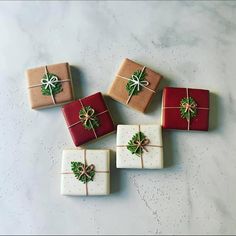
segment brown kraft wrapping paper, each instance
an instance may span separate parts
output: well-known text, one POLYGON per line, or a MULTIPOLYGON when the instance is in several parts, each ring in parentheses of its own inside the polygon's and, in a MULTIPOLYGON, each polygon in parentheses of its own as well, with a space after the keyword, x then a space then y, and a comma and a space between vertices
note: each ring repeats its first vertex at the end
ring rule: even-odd
MULTIPOLYGON (((147 89, 142 87, 141 91, 136 95, 133 95, 129 101, 128 104, 126 103, 129 97, 128 91, 126 90, 126 86, 128 82, 128 80, 124 79, 117 76, 119 75, 123 77, 130 78, 134 72, 138 70, 142 70, 143 66, 126 58, 122 63, 110 88, 108 92, 108 95, 114 99, 120 102, 141 112, 145 112, 145 111, 152 99, 155 94, 155 93, 147 89)), ((149 83, 150 84, 146 87, 151 89, 152 90, 156 91, 162 77, 161 75, 157 73, 146 67, 145 70, 146 74, 147 74, 145 78, 149 83)))
MULTIPOLYGON (((47 67, 48 73, 52 73, 56 75, 61 80, 71 80, 69 81, 61 82, 62 87, 62 91, 61 92, 54 95, 55 103, 57 104, 54 104, 51 96, 48 96, 42 95, 41 88, 41 86, 34 87, 32 88, 28 88, 29 92, 29 97, 32 110, 33 109, 38 109, 61 105, 71 101, 74 100, 73 90, 72 86, 72 81, 71 76, 70 67, 68 63, 59 63, 61 64, 46 65, 47 67)), ((28 82, 28 87, 40 84, 44 74, 45 74, 45 66, 29 69, 26 71, 26 75, 28 82)))

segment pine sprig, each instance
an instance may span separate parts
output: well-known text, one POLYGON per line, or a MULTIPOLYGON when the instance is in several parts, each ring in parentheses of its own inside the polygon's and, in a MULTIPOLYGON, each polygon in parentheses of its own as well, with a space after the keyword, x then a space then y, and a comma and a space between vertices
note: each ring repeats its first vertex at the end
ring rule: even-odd
POLYGON ((127 84, 126 85, 126 89, 128 92, 129 96, 132 95, 136 95, 142 90, 142 86, 140 86, 140 90, 138 92, 138 86, 131 86, 135 83, 133 81, 132 83, 133 76, 134 76, 138 77, 140 82, 145 81, 145 76, 146 78, 147 74, 144 70, 143 73, 141 70, 137 70, 137 72, 136 70, 130 78, 127 84))
POLYGON ((72 170, 74 174, 77 179, 85 184, 86 183, 90 181, 93 181, 95 174, 95 169, 92 170, 87 172, 87 173, 90 177, 90 178, 85 175, 86 174, 81 175, 83 167, 84 167, 84 165, 86 169, 87 165, 86 166, 82 163, 80 162, 71 162, 71 170, 72 170))
POLYGON ((140 147, 137 148, 137 146, 136 142, 139 141, 140 141, 146 138, 147 137, 143 134, 145 133, 139 132, 135 134, 134 134, 132 138, 128 143, 127 148, 131 153, 136 155, 139 156, 143 153, 143 149, 144 148, 140 147))
POLYGON ((193 98, 191 97, 187 98, 183 98, 180 102, 180 109, 181 117, 184 119, 190 120, 191 118, 196 117, 197 113, 197 104, 193 98), (188 104, 191 105, 191 110, 189 110, 189 113, 185 106, 188 104))
MULTIPOLYGON (((59 79, 60 78, 58 78, 59 82, 55 83, 54 82, 55 87, 51 86, 52 94, 51 93, 49 87, 49 85, 46 89, 46 84, 43 84, 42 83, 41 88, 42 95, 49 96, 54 95, 60 93, 63 89, 62 90, 62 85, 59 79)), ((48 77, 49 80, 54 76, 58 77, 54 74, 50 73, 46 74, 48 75, 44 74, 42 79, 47 80, 47 75, 48 77)))
POLYGON ((91 111, 95 111, 94 110, 91 106, 87 106, 83 108, 79 111, 79 116, 81 120, 82 118, 82 123, 85 129, 89 129, 87 130, 98 128, 100 124, 99 125, 99 120, 95 114, 95 113, 91 115, 89 119, 86 122, 85 118, 87 113, 88 115, 91 111))

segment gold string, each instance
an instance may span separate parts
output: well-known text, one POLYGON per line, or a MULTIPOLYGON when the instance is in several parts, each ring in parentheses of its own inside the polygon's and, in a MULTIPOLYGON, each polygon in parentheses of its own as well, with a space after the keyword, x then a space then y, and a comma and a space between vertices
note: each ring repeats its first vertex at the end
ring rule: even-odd
MULTIPOLYGON (((93 132, 96 139, 98 138, 95 130, 92 124, 90 118, 88 121, 90 122, 90 126, 92 127, 93 132)), ((70 128, 71 128, 76 125, 84 121, 82 119, 80 120, 79 121, 72 124, 67 127, 70 128)), ((104 113, 108 112, 108 110, 104 110, 106 111, 101 112, 95 115, 98 116, 104 113)), ((81 99, 79 99, 79 101, 82 107, 82 109, 85 109, 81 99)))

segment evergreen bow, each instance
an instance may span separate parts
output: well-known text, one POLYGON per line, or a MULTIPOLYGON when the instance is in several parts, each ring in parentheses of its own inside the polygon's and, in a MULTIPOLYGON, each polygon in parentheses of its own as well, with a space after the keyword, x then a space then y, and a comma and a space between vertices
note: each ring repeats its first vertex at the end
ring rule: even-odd
POLYGON ((77 179, 85 184, 86 183, 90 181, 93 181, 95 174, 95 166, 93 164, 89 165, 84 164, 80 162, 71 162, 71 168, 74 174, 77 179))
POLYGON ((86 106, 81 109, 79 113, 79 117, 82 122, 83 126, 87 129, 93 129, 99 127, 99 121, 96 115, 95 116, 95 111, 92 107, 88 106, 86 106))
POLYGON ((127 148, 127 149, 132 152, 130 153, 137 155, 137 156, 141 156, 141 155, 145 149, 146 152, 148 152, 148 151, 145 146, 150 142, 150 140, 146 138, 145 134, 141 132, 139 132, 135 134, 134 134, 132 138, 128 143, 127 148))
POLYGON ((129 80, 126 86, 126 90, 127 90, 129 95, 136 95, 140 92, 142 87, 145 87, 149 85, 149 83, 145 78, 147 74, 145 72, 145 68, 142 70, 138 70, 133 73, 129 79, 129 80))
POLYGON ((197 104, 193 98, 191 97, 187 97, 189 98, 183 98, 180 102, 180 109, 181 117, 188 120, 189 121, 191 121, 189 120, 197 115, 197 104))
POLYGON ((45 73, 43 76, 42 80, 41 78, 41 90, 42 94, 46 96, 50 96, 61 92, 62 91, 62 87, 61 83, 59 79, 55 74, 50 73, 45 73))

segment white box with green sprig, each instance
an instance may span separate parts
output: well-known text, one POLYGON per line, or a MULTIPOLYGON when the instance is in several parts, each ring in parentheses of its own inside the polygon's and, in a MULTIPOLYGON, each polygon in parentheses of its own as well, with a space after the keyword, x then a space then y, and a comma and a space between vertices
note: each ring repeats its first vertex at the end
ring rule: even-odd
POLYGON ((110 192, 110 150, 102 150, 72 149, 63 150, 62 160, 61 179, 61 195, 78 195, 82 196, 93 195, 108 195, 110 192))
POLYGON ((162 129, 160 125, 118 125, 117 130, 117 151, 116 164, 117 168, 124 168, 147 169, 159 169, 163 168, 163 152, 162 133, 162 129))

